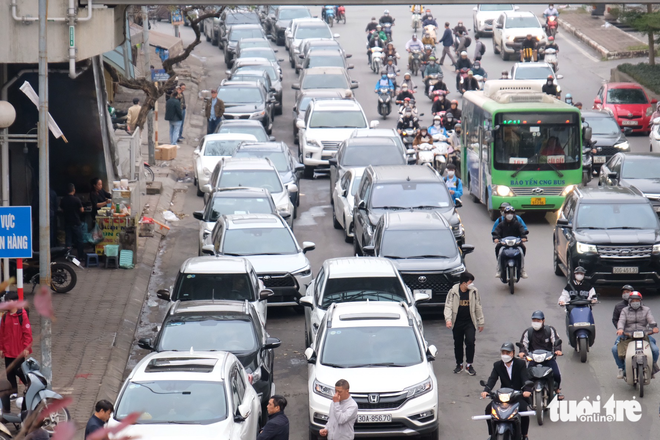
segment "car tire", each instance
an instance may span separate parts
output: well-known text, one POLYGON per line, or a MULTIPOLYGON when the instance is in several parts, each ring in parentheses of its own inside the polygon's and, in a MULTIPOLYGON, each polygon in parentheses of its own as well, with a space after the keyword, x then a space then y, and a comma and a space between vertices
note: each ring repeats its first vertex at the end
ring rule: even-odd
POLYGON ((438 428, 435 428, 435 429, 428 434, 427 434, 425 438, 429 440, 438 440, 438 428))
POLYGON ((283 107, 282 103, 277 104, 274 109, 274 114, 277 115, 282 115, 283 113, 283 107))
POLYGON ((347 243, 352 243, 353 239, 353 238, 348 235, 349 232, 351 228, 351 225, 347 225, 346 219, 344 216, 344 224, 348 226, 345 227, 345 234, 344 241, 347 243))
POLYGON ((353 251, 354 256, 363 256, 363 253, 358 242, 357 238, 354 235, 353 243, 353 247, 354 253, 353 251))
POLYGON ((206 41, 209 42, 210 42, 211 39, 210 38, 208 35, 205 35, 206 41))
POLYGON ((493 37, 493 50, 494 54, 499 55, 500 53, 499 49, 498 49, 494 39, 493 37))
POLYGON ((202 197, 204 196, 204 192, 199 188, 199 184, 197 184, 196 194, 198 197, 202 197))
POLYGON ((312 432, 310 428, 309 435, 309 440, 318 440, 318 439, 317 435, 312 432))
POLYGON ((557 250, 553 251, 553 267, 555 275, 564 277, 564 274, 559 264, 559 258, 557 252, 555 251, 557 250))
POLYGON ((304 341, 305 343, 304 348, 305 350, 309 347, 311 346, 311 339, 309 333, 307 322, 305 319, 305 324, 304 341))
POLYGON ((276 45, 279 46, 284 46, 285 44, 285 40, 283 39, 276 39, 276 45))
POLYGON ((338 221, 336 217, 335 207, 333 203, 332 208, 332 213, 333 225, 334 229, 341 230, 342 228, 342 226, 338 221))
POLYGON ((304 173, 304 177, 307 179, 313 179, 314 175, 314 167, 309 166, 305 165, 304 173))
POLYGON ((504 61, 508 61, 509 59, 508 55, 504 49, 502 48, 501 52, 500 52, 502 60, 504 61))

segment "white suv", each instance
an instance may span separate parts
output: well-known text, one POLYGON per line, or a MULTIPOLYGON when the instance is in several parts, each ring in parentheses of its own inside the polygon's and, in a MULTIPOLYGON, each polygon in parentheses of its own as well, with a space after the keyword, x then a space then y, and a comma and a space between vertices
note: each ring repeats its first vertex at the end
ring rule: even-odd
POLYGON ((375 437, 423 435, 438 439, 438 387, 431 361, 435 359, 437 348, 426 343, 412 311, 404 302, 358 302, 354 303, 335 303, 328 309, 313 346, 306 349, 305 356, 308 362, 308 380, 310 439, 317 439, 319 432, 327 422, 336 382, 340 379, 348 380, 351 395, 358 405, 358 416, 355 426, 356 436, 375 437))
POLYGON ((108 427, 115 427, 131 413, 138 412, 142 414, 135 424, 129 426, 121 432, 122 436, 158 439, 169 439, 192 438, 199 439, 218 438, 236 440, 255 439, 259 432, 259 423, 262 411, 260 399, 251 384, 247 373, 235 355, 223 351, 198 353, 165 352, 149 354, 136 365, 124 383, 116 403, 114 412, 108 423, 108 427))
MULTIPOLYGON (((546 33, 538 19, 532 12, 503 12, 497 19, 494 24, 493 37, 493 50, 495 54, 501 54, 503 61, 512 57, 519 60, 523 41, 529 33, 537 40, 537 49, 541 49, 547 44, 546 33)), ((542 59, 541 54, 538 59, 542 59)))
POLYGON ((410 307, 420 328, 422 328, 422 319, 415 306, 419 302, 430 300, 430 295, 421 293, 414 296, 410 290, 403 281, 392 261, 383 258, 345 257, 329 259, 324 262, 315 279, 307 289, 306 296, 300 299, 301 305, 305 306, 305 348, 309 347, 314 339, 328 308, 334 303, 373 301, 404 302, 410 307))
MULTIPOLYGON (((305 165, 304 174, 306 178, 313 178, 314 172, 317 167, 322 167, 329 171, 329 164, 328 159, 334 157, 341 142, 349 138, 356 129, 367 128, 367 118, 360 104, 354 100, 326 100, 320 101, 312 100, 305 115, 305 119, 296 123, 299 130, 299 143, 298 148, 299 162, 305 165)), ((374 127, 378 125, 377 120, 370 123, 374 127)))

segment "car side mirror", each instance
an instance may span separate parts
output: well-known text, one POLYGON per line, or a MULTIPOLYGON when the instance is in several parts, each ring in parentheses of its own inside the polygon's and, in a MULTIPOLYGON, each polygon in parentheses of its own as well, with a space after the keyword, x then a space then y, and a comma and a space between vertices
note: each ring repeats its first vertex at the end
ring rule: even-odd
POLYGON ((618 178, 618 174, 615 172, 611 172, 607 174, 607 175, 609 179, 616 180, 618 178))
POLYGON ((343 189, 341 193, 341 195, 342 197, 346 197, 348 193, 347 189, 343 189))
POLYGON ((275 136, 269 136, 269 141, 271 142, 275 142, 276 140, 275 136))
POLYGON ((305 129, 306 127, 305 122, 302 120, 297 120, 296 123, 296 127, 299 129, 305 129))
POLYGON ((304 59, 305 57, 305 55, 304 54, 300 54, 297 56, 301 59, 304 59))
POLYGON ((427 293, 415 293, 414 296, 414 300, 415 304, 428 301, 431 299, 431 295, 427 293))
POLYGON ((355 89, 359 87, 359 82, 355 81, 351 81, 350 87, 351 89, 355 89))
POLYGON ((366 204, 364 200, 361 200, 358 204, 356 208, 359 210, 365 210, 366 208, 366 204))
POLYGON ((215 248, 213 244, 207 244, 202 247, 202 252, 204 255, 208 255, 213 256, 215 253, 215 248))
POLYGON ((226 74, 229 78, 230 79, 231 74, 231 70, 226 70, 225 72, 226 74))
POLYGON ((462 202, 460 198, 458 198, 453 202, 455 203, 455 207, 458 208, 462 207, 463 206, 462 202))
POLYGON ((306 307, 313 308, 313 298, 310 296, 304 296, 299 299, 299 305, 306 307))
POLYGON ((466 255, 473 252, 475 250, 475 246, 467 244, 463 244, 461 247, 461 249, 463 253, 463 255, 466 255))
POLYGON ((651 102, 651 104, 657 104, 658 102, 658 100, 656 99, 652 99, 651 102))
POLYGON ((298 186, 296 184, 292 183, 288 185, 287 184, 287 188, 288 192, 293 193, 297 193, 299 190, 298 186))
POLYGON ((169 290, 165 289, 160 289, 162 290, 158 290, 156 293, 157 298, 167 301, 170 301, 171 299, 171 295, 169 290))
POLYGON ((306 359, 308 363, 313 364, 316 362, 317 358, 316 354, 313 348, 309 347, 305 350, 304 354, 306 359))
POLYGON ((376 120, 371 120, 369 126, 371 129, 377 128, 379 125, 380 121, 376 120))
POLYGON ((304 171, 305 167, 305 165, 300 163, 297 163, 294 168, 296 172, 300 172, 304 171))
POLYGON ((329 158, 328 161, 329 165, 333 166, 337 166, 338 164, 336 157, 331 157, 333 158, 329 158))
POLYGON ((291 86, 292 89, 295 90, 300 90, 300 84, 298 83, 293 83, 291 86))
POLYGON ((333 34, 333 38, 338 39, 336 38, 340 38, 340 34, 333 34))
POLYGON ((238 423, 242 423, 243 422, 247 419, 251 412, 250 406, 251 402, 252 401, 248 399, 239 406, 237 410, 237 414, 234 415, 234 421, 238 423))
POLYGON ((273 337, 268 337, 266 340, 264 348, 267 349, 272 349, 277 348, 281 346, 281 340, 277 338, 273 337))
POLYGON ((303 248, 303 253, 307 253, 308 252, 316 249, 315 244, 314 242, 305 241, 306 242, 303 242, 302 250, 303 248))
POLYGON ((203 220, 203 211, 194 211, 193 213, 193 217, 198 220, 203 220))
POLYGON ((594 99, 594 105, 601 105, 602 103, 602 102, 599 98, 595 98, 597 99, 594 99))
POLYGON ((271 87, 269 90, 270 93, 276 93, 277 91, 276 89, 271 87))
POLYGON ((587 142, 591 141, 592 135, 592 128, 589 126, 585 126, 587 127, 583 127, 583 139, 587 142))
POLYGON ((519 6, 514 6, 514 10, 516 11, 519 10, 519 6))
POLYGON ((375 251, 375 246, 373 245, 366 245, 368 246, 363 246, 363 251, 365 255, 368 255, 373 256, 375 251))
POLYGON ((202 188, 202 192, 206 193, 210 193, 212 192, 212 188, 210 184, 204 184, 202 188))
POLYGON ((426 355, 428 361, 433 361, 436 359, 437 351, 438 351, 435 345, 431 345, 429 346, 428 346, 426 355))
POLYGON ((346 67, 347 70, 354 69, 354 65, 350 64, 346 67))
POLYGON ((259 293, 259 301, 263 301, 274 295, 274 292, 270 289, 262 289, 259 293))
POLYGON ((345 58, 348 59, 352 57, 352 54, 345 54, 345 58))
POLYGON ((556 224, 558 226, 564 227, 568 227, 570 228, 572 226, 570 222, 567 219, 563 218, 558 218, 556 224))
POLYGON ((139 347, 143 349, 153 351, 154 349, 152 344, 152 339, 148 338, 142 338, 138 340, 138 347, 139 347))
POLYGON ((564 78, 565 77, 561 74, 557 74, 559 75, 556 75, 556 79, 560 80, 564 78))
POLYGON ((277 213, 281 216, 279 217, 281 217, 286 220, 290 218, 291 216, 291 214, 287 212, 282 211, 277 213))
MULTIPOLYGON (((629 127, 625 127, 623 130, 623 132, 625 136, 628 136, 632 135, 633 131, 633 129, 629 127)), ((656 118, 656 119, 660 119, 660 118, 656 118)))
POLYGON ((478 7, 473 7, 473 11, 478 12, 478 7))

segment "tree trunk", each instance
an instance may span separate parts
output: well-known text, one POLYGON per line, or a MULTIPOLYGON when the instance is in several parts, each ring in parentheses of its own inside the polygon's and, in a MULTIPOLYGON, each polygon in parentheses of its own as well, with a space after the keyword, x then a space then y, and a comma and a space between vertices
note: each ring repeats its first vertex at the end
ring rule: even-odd
MULTIPOLYGON (((649 58, 649 64, 653 66, 654 64, 655 66, 655 48, 654 33, 652 32, 648 32, 648 36, 649 58)), ((653 13, 652 4, 647 4, 647 11, 649 14, 653 13)))

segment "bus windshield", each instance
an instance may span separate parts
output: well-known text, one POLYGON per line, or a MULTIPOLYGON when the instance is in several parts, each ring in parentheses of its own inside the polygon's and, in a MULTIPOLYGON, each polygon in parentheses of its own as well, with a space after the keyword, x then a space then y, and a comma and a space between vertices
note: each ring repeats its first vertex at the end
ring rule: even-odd
POLYGON ((495 144, 493 165, 496 170, 511 170, 516 171, 524 168, 528 170, 564 170, 579 169, 581 161, 580 140, 580 133, 577 114, 573 113, 552 113, 499 114, 496 118, 497 129, 495 135, 495 144))

